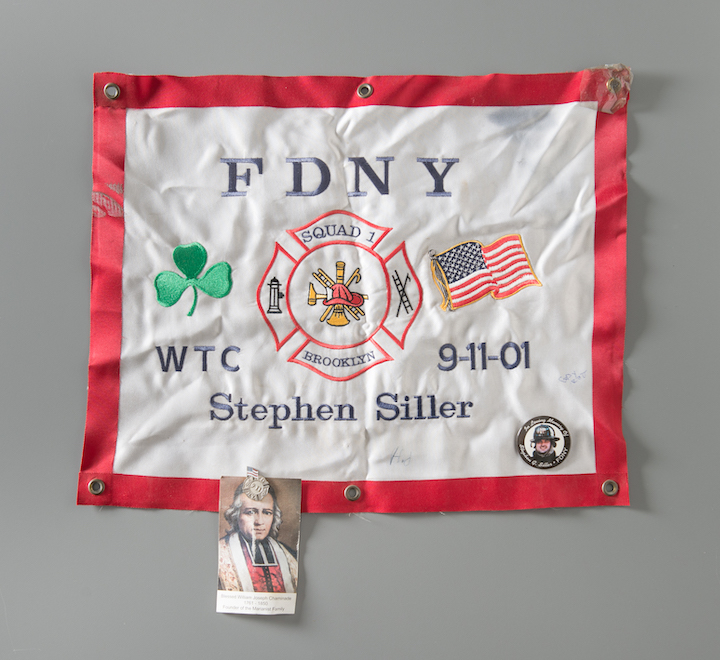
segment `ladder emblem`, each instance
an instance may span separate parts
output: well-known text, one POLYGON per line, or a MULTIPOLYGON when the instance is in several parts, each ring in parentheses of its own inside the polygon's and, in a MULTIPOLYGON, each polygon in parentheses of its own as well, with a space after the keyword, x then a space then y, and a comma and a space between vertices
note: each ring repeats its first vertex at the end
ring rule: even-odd
POLYGON ((408 314, 413 310, 412 304, 407 294, 406 289, 411 280, 409 273, 406 276, 404 281, 401 280, 397 270, 395 270, 393 276, 392 275, 393 282, 399 295, 400 301, 397 308, 396 317, 400 315, 401 308, 404 308, 405 313, 408 314))

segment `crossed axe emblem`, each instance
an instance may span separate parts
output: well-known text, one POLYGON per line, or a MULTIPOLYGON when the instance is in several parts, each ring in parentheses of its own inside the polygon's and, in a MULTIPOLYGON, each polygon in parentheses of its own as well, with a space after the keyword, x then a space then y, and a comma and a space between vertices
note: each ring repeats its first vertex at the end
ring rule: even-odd
POLYGON ((334 281, 320 268, 312 275, 329 293, 322 294, 316 292, 312 282, 309 283, 308 305, 314 306, 321 298, 326 308, 319 320, 333 326, 344 326, 350 323, 346 314, 350 314, 356 321, 366 314, 360 307, 369 296, 350 291, 349 286, 355 282, 360 282, 361 278, 360 269, 356 268, 346 282, 344 278, 345 262, 336 261, 336 280, 334 281))

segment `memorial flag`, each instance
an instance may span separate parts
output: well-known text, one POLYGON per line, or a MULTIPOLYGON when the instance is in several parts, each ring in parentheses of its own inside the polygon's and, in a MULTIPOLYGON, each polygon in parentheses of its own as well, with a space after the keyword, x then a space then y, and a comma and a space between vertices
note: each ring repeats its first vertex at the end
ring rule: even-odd
POLYGON ((78 487, 79 504, 217 510, 220 476, 245 474, 249 466, 276 479, 302 479, 302 508, 310 512, 482 510, 629 504, 621 413, 625 299, 626 107, 632 75, 626 67, 615 65, 571 73, 533 75, 326 77, 207 76, 189 78, 98 73, 94 79, 94 119, 91 323, 87 424, 78 487))
POLYGON ((519 235, 512 235, 501 238, 486 246, 477 241, 468 241, 453 247, 432 258, 433 264, 433 277, 444 298, 443 308, 455 309, 479 300, 489 294, 497 299, 509 297, 527 286, 541 286, 535 276, 519 235))

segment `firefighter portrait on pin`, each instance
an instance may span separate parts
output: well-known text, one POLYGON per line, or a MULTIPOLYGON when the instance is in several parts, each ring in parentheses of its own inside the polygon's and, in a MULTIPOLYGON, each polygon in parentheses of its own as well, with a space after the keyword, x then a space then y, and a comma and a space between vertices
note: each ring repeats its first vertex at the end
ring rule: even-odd
POLYGON ((519 453, 522 459, 533 468, 542 469, 554 468, 561 464, 567 457, 570 451, 571 440, 569 431, 563 423, 554 417, 541 416, 533 418, 524 424, 520 429, 517 436, 517 444, 519 453))

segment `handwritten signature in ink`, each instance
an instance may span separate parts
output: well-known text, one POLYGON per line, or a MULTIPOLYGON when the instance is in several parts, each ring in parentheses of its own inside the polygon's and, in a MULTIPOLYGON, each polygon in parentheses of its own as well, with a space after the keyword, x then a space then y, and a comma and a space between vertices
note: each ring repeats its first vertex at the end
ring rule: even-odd
POLYGON ((394 451, 389 461, 390 465, 394 465, 400 464, 404 466, 409 465, 412 459, 412 452, 406 456, 405 456, 398 446, 394 451))
POLYGON ((566 374, 558 379, 561 382, 566 383, 570 383, 574 384, 587 377, 587 370, 579 373, 575 371, 566 374))

